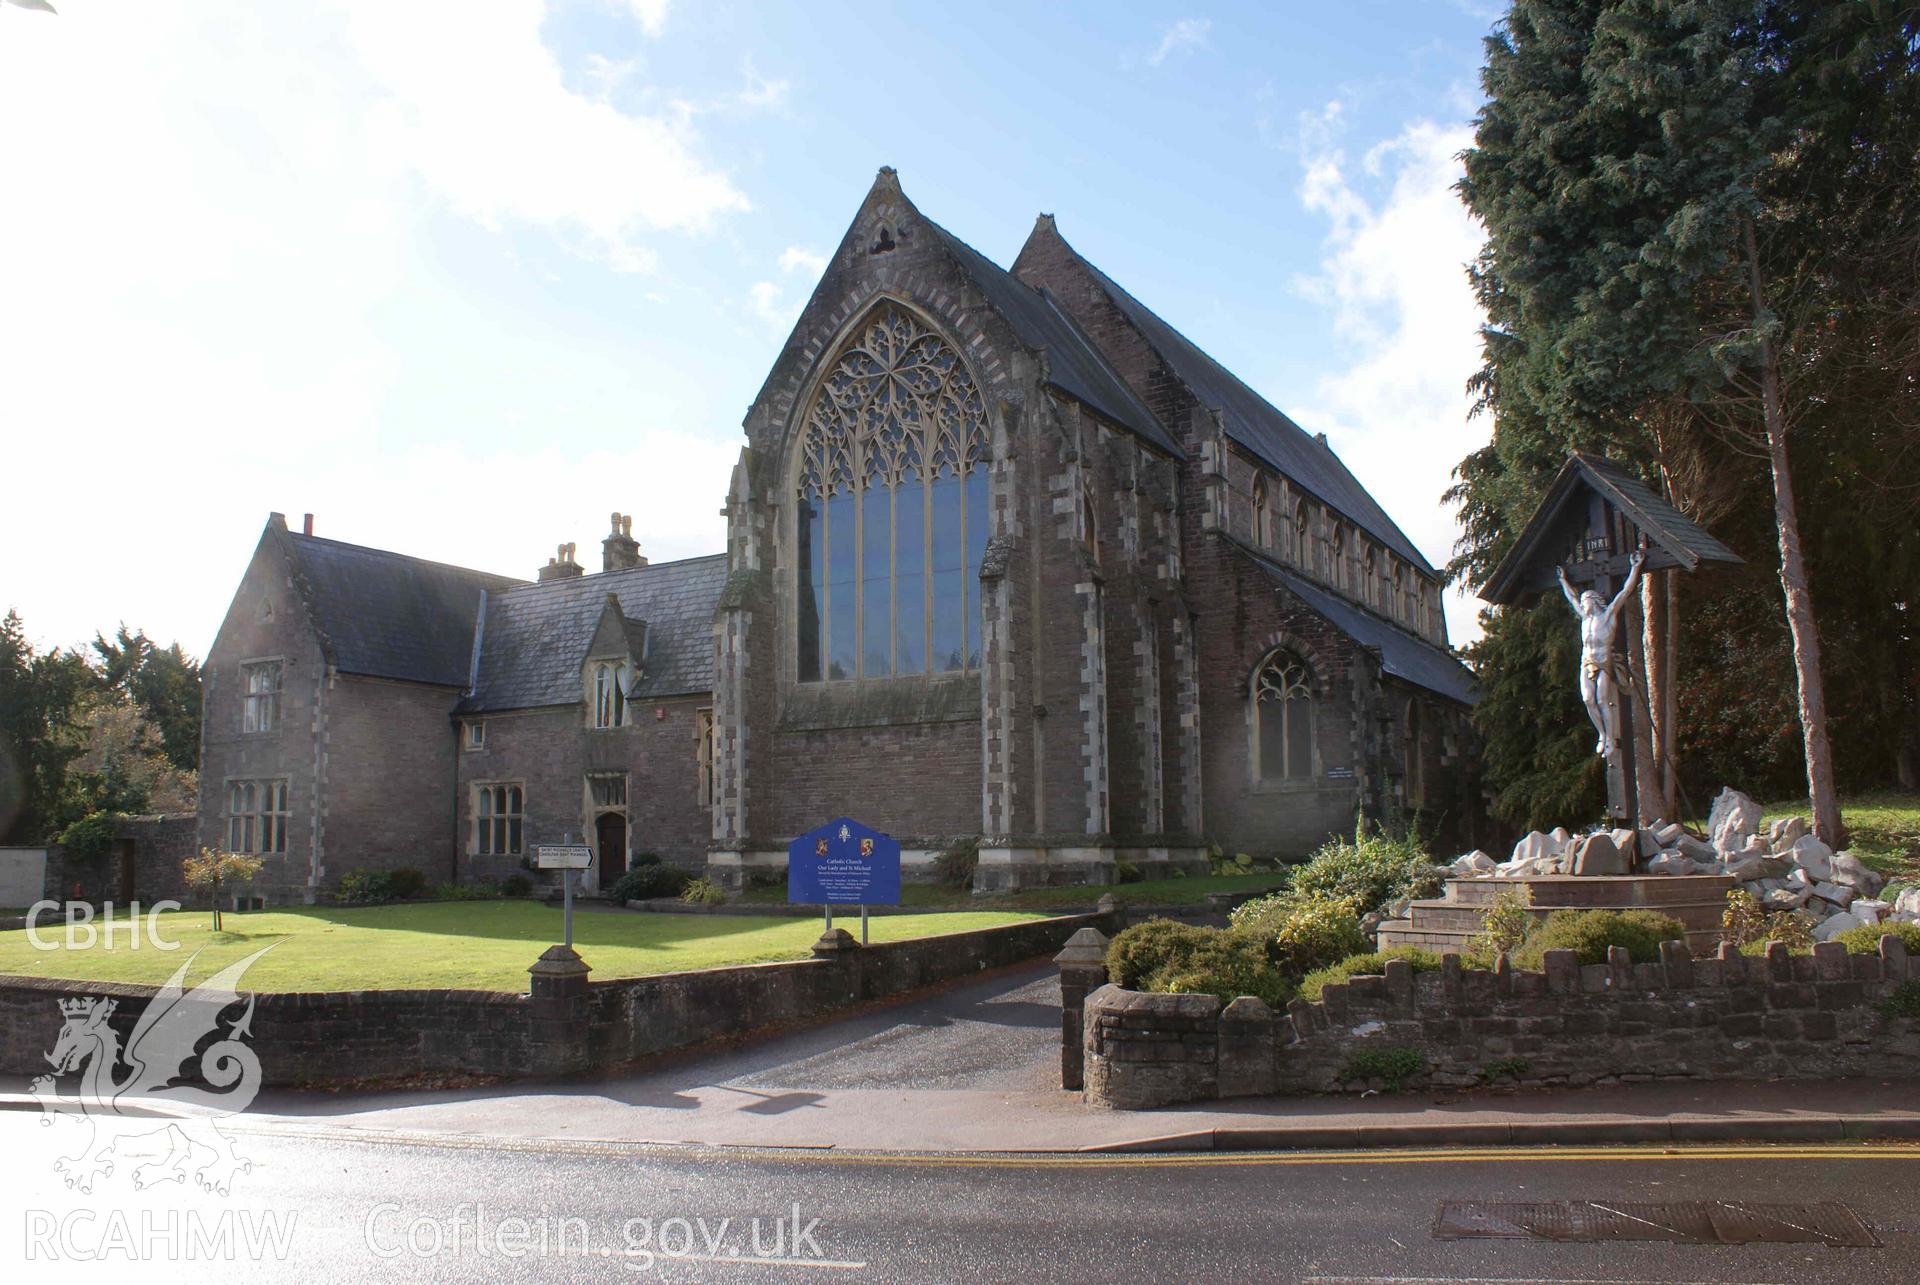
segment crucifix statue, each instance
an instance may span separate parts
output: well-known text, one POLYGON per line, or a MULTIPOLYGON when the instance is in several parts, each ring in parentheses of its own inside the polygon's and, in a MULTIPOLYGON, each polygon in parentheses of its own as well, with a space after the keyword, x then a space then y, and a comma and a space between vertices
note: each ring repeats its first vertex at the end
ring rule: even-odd
POLYGON ((1627 579, 1610 603, 1592 588, 1576 594, 1563 567, 1555 570, 1564 596, 1580 619, 1581 657, 1579 680, 1583 702, 1599 736, 1595 752, 1606 757, 1622 739, 1615 715, 1619 707, 1619 685, 1614 673, 1615 647, 1620 612, 1636 588, 1647 557, 1643 548, 1633 554, 1627 579))

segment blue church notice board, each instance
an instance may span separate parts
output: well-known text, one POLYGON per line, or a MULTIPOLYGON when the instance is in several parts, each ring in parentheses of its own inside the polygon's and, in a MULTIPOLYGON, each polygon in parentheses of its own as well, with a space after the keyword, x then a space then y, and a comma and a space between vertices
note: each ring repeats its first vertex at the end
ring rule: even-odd
POLYGON ((789 846, 788 875, 788 898, 790 903, 828 905, 899 905, 901 878, 901 846, 897 840, 844 816, 794 839, 789 846))

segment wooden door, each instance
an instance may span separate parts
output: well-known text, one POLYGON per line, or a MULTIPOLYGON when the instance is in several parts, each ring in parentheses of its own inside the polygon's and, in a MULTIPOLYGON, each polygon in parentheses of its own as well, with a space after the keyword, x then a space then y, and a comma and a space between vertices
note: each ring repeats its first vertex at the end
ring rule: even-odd
POLYGON ((627 872, 627 831, 626 818, 620 813, 606 812, 596 818, 596 855, 600 870, 599 886, 605 890, 627 872))

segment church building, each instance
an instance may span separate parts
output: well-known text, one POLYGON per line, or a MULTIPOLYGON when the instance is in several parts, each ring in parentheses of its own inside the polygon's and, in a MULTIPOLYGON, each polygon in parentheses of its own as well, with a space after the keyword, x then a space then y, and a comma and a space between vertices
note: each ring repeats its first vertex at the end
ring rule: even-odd
POLYGON ((1112 881, 1123 862, 1145 875, 1206 871, 1208 850, 1299 857, 1363 813, 1458 837, 1480 812, 1469 719, 1473 682, 1448 649, 1436 571, 1332 452, 1076 252, 1043 214, 1009 272, 923 216, 882 168, 745 418, 745 443, 725 492, 725 552, 662 564, 641 557, 630 517, 615 514, 594 573, 565 544, 529 582, 341 543, 271 518, 205 665, 200 841, 267 856, 256 890, 271 903, 327 897, 347 870, 417 867, 433 882, 497 879, 522 869, 531 845, 587 837, 605 888, 643 851, 737 887, 781 872, 789 838, 841 813, 900 838, 910 879, 956 842, 978 844, 976 890, 1112 881))

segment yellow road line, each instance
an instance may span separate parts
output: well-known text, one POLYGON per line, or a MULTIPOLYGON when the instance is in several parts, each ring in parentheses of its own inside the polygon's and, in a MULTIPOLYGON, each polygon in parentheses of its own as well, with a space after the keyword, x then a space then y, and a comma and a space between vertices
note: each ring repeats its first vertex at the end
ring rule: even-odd
POLYGON ((1782 1160, 1833 1159, 1920 1160, 1920 1142, 1866 1142, 1822 1144, 1625 1144, 1621 1146, 1393 1148, 1289 1152, 1191 1152, 974 1154, 828 1151, 812 1148, 725 1147, 586 1139, 528 1139, 328 1129, 249 1128, 228 1126, 229 1130, 267 1137, 291 1137, 419 1148, 601 1156, 627 1155, 704 1160, 735 1159, 771 1164, 944 1168, 1143 1168, 1486 1163, 1523 1160, 1532 1162, 1782 1160))

